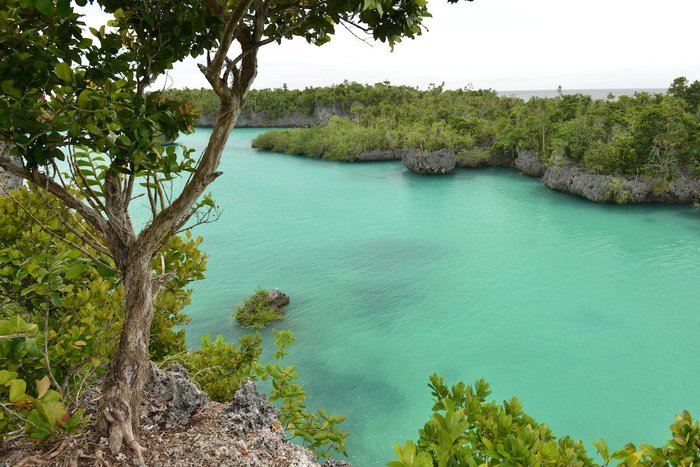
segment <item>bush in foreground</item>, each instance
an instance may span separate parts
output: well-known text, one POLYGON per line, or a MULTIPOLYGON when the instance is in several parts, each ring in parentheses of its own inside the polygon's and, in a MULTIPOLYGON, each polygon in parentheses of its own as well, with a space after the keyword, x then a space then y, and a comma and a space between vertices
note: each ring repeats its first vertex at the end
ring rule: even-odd
MULTIPOLYGON (((388 463, 389 467, 479 466, 598 466, 588 455, 582 442, 573 440, 567 436, 558 439, 546 425, 539 423, 523 411, 521 403, 515 398, 500 404, 485 399, 490 395, 489 385, 482 379, 478 380, 473 387, 460 382, 449 388, 440 377, 432 374, 429 385, 434 399, 433 415, 419 432, 418 442, 409 441, 404 445, 395 445, 397 460, 388 463)), ((628 444, 622 449, 611 453, 603 440, 594 444, 606 467, 614 462, 626 466, 697 466, 700 462, 700 423, 694 423, 689 413, 684 411, 671 426, 672 439, 661 447, 628 444)))

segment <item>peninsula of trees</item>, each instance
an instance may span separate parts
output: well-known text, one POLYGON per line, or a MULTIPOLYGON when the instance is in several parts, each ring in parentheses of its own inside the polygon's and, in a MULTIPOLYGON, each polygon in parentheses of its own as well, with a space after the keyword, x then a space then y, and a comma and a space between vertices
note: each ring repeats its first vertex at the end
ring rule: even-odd
MULTIPOLYGON (((259 135, 252 144, 259 149, 337 161, 400 160, 408 153, 453 152, 456 167, 516 166, 528 175, 543 177, 546 185, 557 190, 574 193, 595 201, 697 203, 700 192, 700 84, 681 77, 673 81, 667 93, 641 93, 598 100, 582 94, 560 94, 554 98, 532 98, 526 101, 516 97, 499 95, 493 90, 446 90, 441 86, 432 86, 425 90, 404 86, 392 86, 387 82, 369 85, 346 82, 336 86, 301 90, 278 89, 252 91, 239 123, 243 126, 270 126, 305 127, 273 130, 259 135), (549 167, 564 169, 546 172, 549 167)), ((175 97, 191 101, 202 113, 198 123, 206 127, 212 99, 211 92, 203 90, 169 91, 175 97)))

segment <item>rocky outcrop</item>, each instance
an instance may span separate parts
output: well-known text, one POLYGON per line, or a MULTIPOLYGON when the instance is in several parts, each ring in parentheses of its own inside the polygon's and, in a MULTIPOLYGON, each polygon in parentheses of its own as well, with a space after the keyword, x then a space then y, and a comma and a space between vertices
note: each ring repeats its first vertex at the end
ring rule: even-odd
POLYGON ((278 289, 273 289, 267 292, 267 299, 269 307, 271 308, 280 314, 283 314, 286 307, 290 302, 289 296, 278 289))
POLYGON ((171 428, 186 425, 195 413, 204 409, 211 404, 206 394, 193 384, 185 368, 178 364, 169 367, 167 371, 162 370, 152 364, 149 382, 145 385, 145 390, 149 397, 144 400, 142 415, 150 422, 166 428, 171 428))
MULTIPOLYGON (((332 105, 324 105, 316 104, 313 113, 309 114, 298 112, 291 112, 275 117, 269 117, 267 111, 255 112, 244 110, 236 123, 236 128, 270 128, 285 127, 289 128, 306 127, 327 123, 334 116, 350 116, 338 102, 332 105)), ((215 122, 216 113, 203 113, 197 120, 196 127, 212 128, 215 122)))
POLYGON ((633 203, 667 203, 690 204, 700 201, 700 181, 679 172, 671 182, 656 177, 648 176, 616 176, 595 174, 568 161, 548 167, 543 177, 544 184, 551 189, 580 196, 589 200, 602 203, 609 202, 615 202, 620 204, 633 203))
POLYGON ((417 152, 409 151, 404 154, 402 160, 403 164, 410 170, 415 173, 421 175, 443 175, 451 173, 456 168, 456 157, 453 151, 445 149, 441 149, 433 152, 417 152))
MULTIPOLYGON (((289 442, 278 420, 279 413, 257 389, 251 380, 245 381, 235 394, 232 402, 228 404, 219 404, 208 402, 203 406, 199 406, 199 399, 193 396, 193 384, 178 370, 165 372, 151 379, 146 394, 168 394, 170 389, 157 387, 164 385, 174 385, 173 394, 190 395, 179 400, 191 402, 186 406, 193 409, 196 405, 201 409, 190 416, 189 423, 184 429, 160 435, 163 443, 155 449, 149 449, 148 465, 168 465, 174 467, 201 465, 260 467, 277 466, 320 467, 314 455, 304 447, 289 442)), ((322 467, 349 467, 349 463, 334 461, 324 463, 322 467)))
POLYGON ((530 176, 541 178, 543 177, 547 169, 543 163, 539 160, 538 153, 532 150, 518 150, 518 154, 514 162, 515 167, 520 170, 524 174, 530 176))
MULTIPOLYGON (((347 462, 331 460, 319 465, 313 453, 301 446, 288 441, 278 419, 279 413, 259 391, 251 380, 245 381, 234 395, 233 400, 226 404, 210 401, 204 393, 196 387, 182 366, 174 365, 164 371, 152 365, 150 379, 144 389, 144 401, 142 407, 139 441, 145 449, 144 455, 147 466, 189 467, 194 466, 253 467, 351 467, 347 462)), ((47 447, 19 437, 6 446, 0 446, 1 465, 143 465, 128 448, 114 457, 107 449, 107 440, 89 424, 86 433, 62 441, 57 452, 47 457, 47 447), (89 464, 77 463, 80 457, 90 460, 89 464)), ((80 404, 88 415, 95 415, 101 394, 98 384, 82 393, 80 404)))

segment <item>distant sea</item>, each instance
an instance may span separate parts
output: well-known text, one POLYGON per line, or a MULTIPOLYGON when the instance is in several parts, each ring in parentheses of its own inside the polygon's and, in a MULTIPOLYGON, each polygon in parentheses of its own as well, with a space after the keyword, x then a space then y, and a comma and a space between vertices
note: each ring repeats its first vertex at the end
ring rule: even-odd
MULTIPOLYGON (((562 89, 562 94, 568 95, 573 94, 578 94, 589 95, 594 99, 606 99, 610 93, 616 97, 623 96, 632 96, 636 93, 646 92, 651 93, 666 93, 666 88, 632 88, 628 89, 562 89)), ((527 90, 505 91, 497 91, 498 95, 503 96, 512 96, 521 98, 527 100, 533 97, 552 98, 557 96, 559 91, 555 89, 551 90, 527 90)))

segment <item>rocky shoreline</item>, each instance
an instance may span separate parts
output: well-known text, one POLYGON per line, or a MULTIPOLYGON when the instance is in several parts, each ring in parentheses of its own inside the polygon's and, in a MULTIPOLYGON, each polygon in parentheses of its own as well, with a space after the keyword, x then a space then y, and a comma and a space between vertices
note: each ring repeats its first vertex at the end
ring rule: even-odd
POLYGON ((609 175, 595 174, 571 161, 563 160, 547 166, 540 161, 536 152, 528 150, 519 151, 517 157, 489 154, 485 147, 466 154, 458 154, 444 149, 430 152, 424 151, 400 150, 372 151, 360 153, 355 160, 361 162, 386 161, 401 161, 411 171, 420 175, 446 175, 460 168, 495 167, 513 168, 528 176, 539 178, 548 189, 578 196, 597 203, 637 204, 646 203, 681 204, 700 204, 700 180, 679 171, 671 182, 657 177, 643 175, 635 176, 609 175))
POLYGON ((638 204, 644 203, 693 204, 700 202, 700 181, 681 172, 677 173, 670 182, 659 177, 643 175, 631 176, 595 174, 571 161, 565 160, 546 166, 540 162, 535 151, 521 151, 514 162, 515 167, 524 174, 542 179, 545 186, 552 190, 575 195, 597 203, 638 204))
MULTIPOLYGON (((651 176, 620 176, 595 174, 571 161, 563 160, 546 167, 539 159, 535 151, 521 150, 515 158, 507 155, 490 154, 487 146, 458 154, 446 149, 435 151, 420 151, 399 149, 366 151, 357 155, 355 161, 364 162, 402 161, 409 170, 421 175, 446 175, 459 168, 498 167, 513 168, 528 176, 540 178, 548 189, 578 196, 597 203, 616 203, 621 204, 636 203, 691 204, 700 203, 700 180, 679 172, 670 182, 651 176)), ((241 116, 235 126, 241 128, 306 127, 326 123, 334 116, 348 116, 338 104, 328 106, 316 105, 313 115, 297 113, 286 114, 279 118, 269 119, 264 112, 252 113, 241 116)), ((197 126, 207 128, 214 124, 214 114, 204 114, 197 120, 197 126)))

